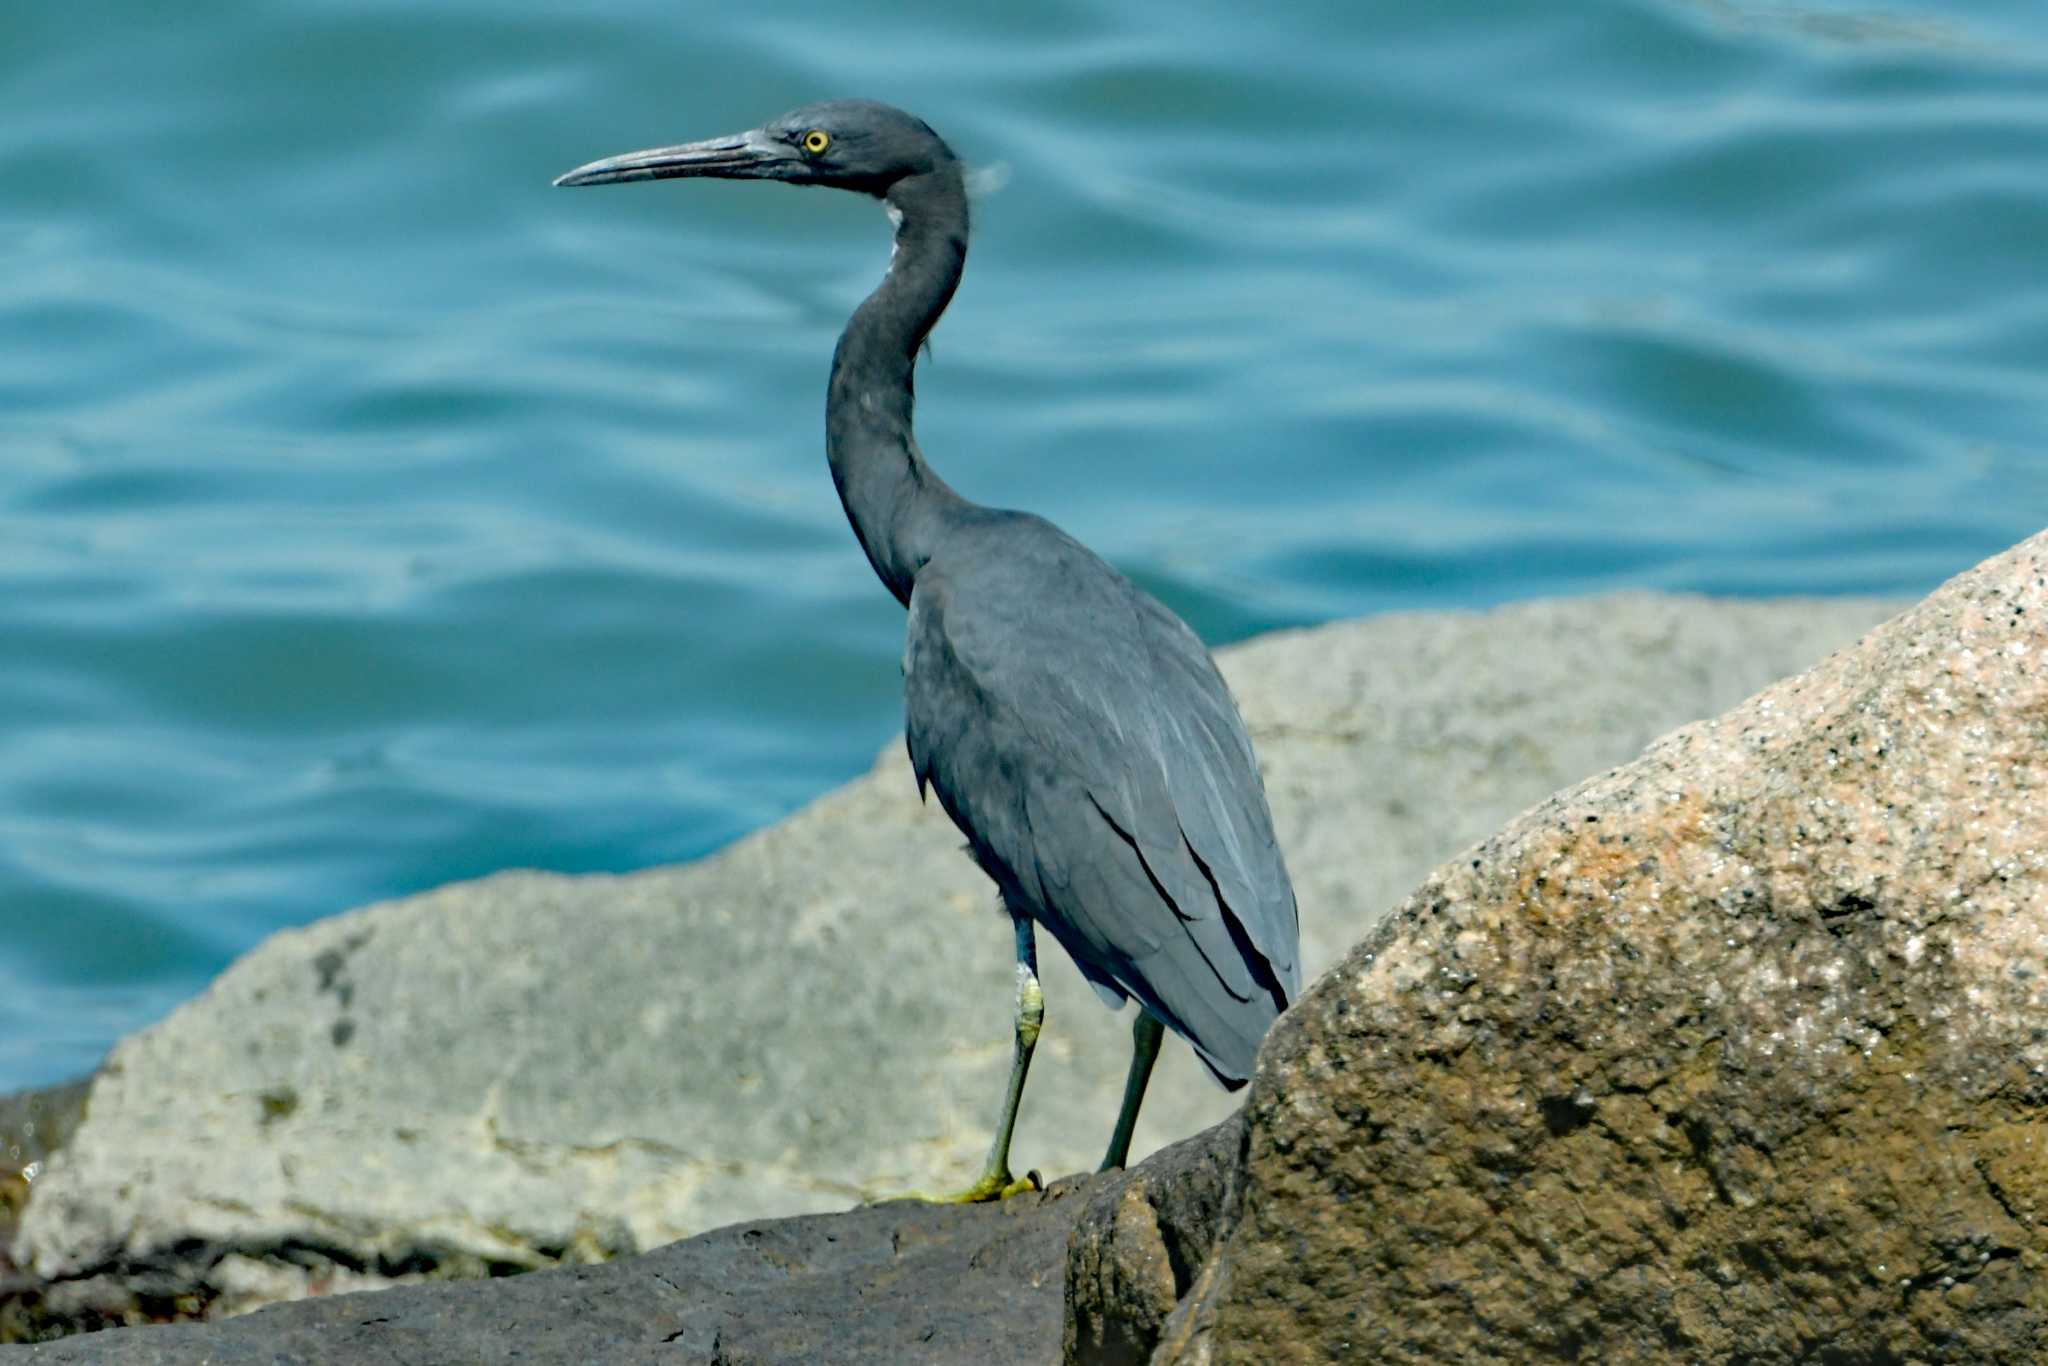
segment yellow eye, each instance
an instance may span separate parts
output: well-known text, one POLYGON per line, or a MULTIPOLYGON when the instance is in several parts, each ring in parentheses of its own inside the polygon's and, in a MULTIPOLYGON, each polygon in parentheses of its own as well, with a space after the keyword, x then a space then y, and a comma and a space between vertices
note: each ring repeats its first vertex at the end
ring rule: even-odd
POLYGON ((822 154, 830 145, 831 139, 827 133, 821 130, 812 130, 806 134, 802 140, 802 146, 807 153, 814 155, 822 154))

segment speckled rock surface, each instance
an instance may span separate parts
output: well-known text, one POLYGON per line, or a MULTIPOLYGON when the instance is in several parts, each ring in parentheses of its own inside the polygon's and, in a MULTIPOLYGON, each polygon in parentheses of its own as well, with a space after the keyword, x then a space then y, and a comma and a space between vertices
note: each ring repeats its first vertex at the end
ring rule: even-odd
POLYGON ((1247 1102, 1248 1142, 1228 1236, 1168 1334, 1167 1361, 2038 1361, 2048 1340, 2048 534, 1968 573, 1858 644, 1720 718, 1667 736, 1637 761, 1556 796, 1440 869, 1275 1027, 1247 1102))
MULTIPOLYGON (((289 1296, 621 1255, 738 1220, 843 1208, 860 1198, 967 1184, 981 1161, 1010 1056, 1011 939, 991 891, 938 806, 920 806, 899 744, 870 775, 703 862, 616 878, 511 873, 349 913, 269 939, 160 1025, 121 1042, 94 1083, 84 1122, 35 1183, 16 1249, 46 1285, 32 1293, 54 1323, 239 1310, 289 1296)), ((1303 964, 1311 977, 1337 960, 1435 863, 1563 784, 1631 756, 1658 733, 1721 708, 1852 638, 1885 613, 1870 601, 1733 602, 1634 595, 1460 614, 1396 616, 1266 637, 1223 655, 1257 744, 1303 911, 1303 964)), ((1129 1050, 1129 1016, 1107 1013, 1061 953, 1049 944, 1042 958, 1048 1017, 1017 1132, 1015 1161, 1051 1175, 1095 1166, 1115 1112, 1129 1050)), ((1212 1125, 1236 1108, 1180 1044, 1168 1041, 1136 1136, 1135 1155, 1212 1125)))

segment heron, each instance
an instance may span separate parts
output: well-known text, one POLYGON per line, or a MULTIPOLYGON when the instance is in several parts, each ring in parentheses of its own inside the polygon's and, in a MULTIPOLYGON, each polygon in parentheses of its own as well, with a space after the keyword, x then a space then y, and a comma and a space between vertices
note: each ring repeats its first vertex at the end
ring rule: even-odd
POLYGON ((1034 928, 1047 929, 1110 1008, 1136 1000, 1127 1082, 1101 1170, 1122 1168, 1165 1029, 1182 1037, 1226 1090, 1244 1086, 1266 1031, 1299 992, 1298 909, 1245 723, 1207 648, 1174 612, 1051 522, 1030 513, 982 506, 957 493, 929 465, 913 432, 914 370, 923 343, 956 292, 969 242, 969 204, 962 161, 923 120, 878 101, 838 100, 805 106, 743 133, 614 155, 566 172, 556 186, 587 186, 688 177, 771 181, 852 191, 879 200, 894 227, 893 255, 881 282, 854 311, 836 345, 826 394, 826 456, 845 514, 875 574, 908 613, 903 666, 907 749, 921 799, 935 793, 997 891, 1014 930, 1016 985, 1011 1066, 998 1124, 979 1179, 947 1200, 992 1200, 1037 1187, 1010 1172, 1010 1144, 1028 1069, 1045 1020, 1034 928))

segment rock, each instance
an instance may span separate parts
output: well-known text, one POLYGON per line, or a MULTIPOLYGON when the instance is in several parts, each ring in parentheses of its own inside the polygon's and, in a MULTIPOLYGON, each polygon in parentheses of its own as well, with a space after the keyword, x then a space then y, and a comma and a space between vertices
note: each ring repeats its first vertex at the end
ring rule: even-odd
MULTIPOLYGON (((346 914, 268 939, 162 1024, 120 1043, 94 1081, 86 1119, 36 1183, 16 1249, 48 1289, 33 1292, 60 1323, 241 1310, 280 1297, 440 1275, 477 1275, 622 1255, 743 1218, 812 1212, 912 1189, 964 1185, 980 1164, 1010 1055, 1011 936, 942 811, 920 805, 898 745, 869 776, 701 863, 619 877, 512 873, 346 914)), ((1399 616, 1269 637, 1226 653, 1223 667, 1245 705, 1303 907, 1304 961, 1310 976, 1330 964, 1436 861, 1563 783, 1630 756, 1658 732, 1729 704, 1878 619, 1872 602, 1731 603, 1643 595, 1512 607, 1481 615, 1399 616)), ((1060 952, 1042 958, 1049 1015, 1013 1151, 1046 1173, 1093 1168, 1117 1107, 1128 1050, 1128 1018, 1105 1012, 1060 952)), ((1181 1045, 1168 1043, 1138 1130, 1135 1154, 1216 1123, 1234 1107, 1181 1045)))
POLYGON ((1079 1179, 993 1206, 934 1206, 903 1202, 831 1215, 737 1224, 642 1255, 500 1280, 403 1287, 372 1296, 340 1295, 282 1305, 221 1323, 165 1325, 78 1336, 33 1348, 0 1349, 0 1356, 24 1366, 315 1366, 368 1361, 574 1363, 717 1363, 721 1366, 764 1366, 768 1363, 973 1363, 977 1366, 1039 1366, 1055 1358, 1060 1344, 1060 1280, 1070 1228, 1085 1206, 1089 1179, 1079 1179))
POLYGON ((39 1282, 17 1262, 15 1243, 19 1220, 35 1181, 41 1176, 50 1154, 65 1142, 81 1117, 89 1083, 81 1081, 0 1097, 0 1343, 28 1339, 46 1332, 46 1318, 39 1282))
POLYGON ((49 1156, 67 1140, 81 1118, 89 1083, 80 1081, 8 1095, 0 1095, 0 1277, 10 1269, 6 1260, 16 1217, 26 1202, 28 1190, 41 1173, 49 1156))
POLYGON ((1189 1291, 1195 1275, 1208 1259, 1219 1234, 1228 1178, 1238 1164, 1243 1134, 1241 1116, 1235 1115, 1217 1126, 1158 1153, 1135 1169, 1102 1177, 1095 1184, 1067 1246, 1063 1359, 1088 1366, 1119 1366, 1146 1361, 1168 1315, 1189 1291))
POLYGON ((1276 1025, 1247 1098, 1247 1142, 1222 1245, 1166 1331, 1165 1362, 1490 1361, 2002 1362, 2041 1359, 2048 1336, 2048 533, 1976 569, 1806 674, 1775 685, 1724 717, 1668 735, 1635 762, 1555 796, 1439 869, 1276 1025))

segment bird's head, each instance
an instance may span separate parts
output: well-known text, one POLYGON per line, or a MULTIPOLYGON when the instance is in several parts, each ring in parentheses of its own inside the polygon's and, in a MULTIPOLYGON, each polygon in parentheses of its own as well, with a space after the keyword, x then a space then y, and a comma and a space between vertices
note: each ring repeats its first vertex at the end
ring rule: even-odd
POLYGON ((743 133, 622 154, 586 164, 555 179, 556 186, 581 186, 678 177, 706 177, 778 180, 797 185, 823 185, 883 197, 900 181, 958 165, 952 150, 924 121, 891 106, 873 101, 844 100, 807 105, 743 133))

